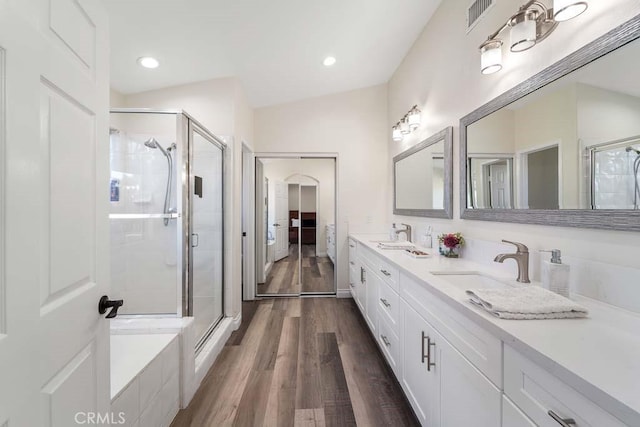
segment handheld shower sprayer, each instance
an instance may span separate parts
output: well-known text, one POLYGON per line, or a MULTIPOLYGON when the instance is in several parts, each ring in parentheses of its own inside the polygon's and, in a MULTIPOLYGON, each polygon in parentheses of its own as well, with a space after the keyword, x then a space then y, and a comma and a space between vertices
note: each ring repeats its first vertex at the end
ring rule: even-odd
MULTIPOLYGON (((176 149, 176 144, 172 143, 166 150, 161 145, 156 139, 152 137, 145 141, 144 144, 147 147, 151 149, 159 149, 166 158, 168 163, 168 173, 166 190, 165 194, 164 209, 164 215, 171 213, 169 206, 171 199, 171 183, 173 175, 173 163, 170 151, 176 149)), ((164 218, 164 225, 167 226, 169 222, 169 218, 164 218)))

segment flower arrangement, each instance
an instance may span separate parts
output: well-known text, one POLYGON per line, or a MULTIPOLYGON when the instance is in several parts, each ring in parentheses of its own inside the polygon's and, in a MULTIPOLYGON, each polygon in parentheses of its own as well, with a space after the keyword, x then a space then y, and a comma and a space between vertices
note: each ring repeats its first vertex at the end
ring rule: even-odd
POLYGON ((440 253, 446 257, 455 258, 459 258, 459 248, 464 246, 465 242, 464 238, 460 232, 455 233, 441 234, 437 237, 440 245, 440 253))

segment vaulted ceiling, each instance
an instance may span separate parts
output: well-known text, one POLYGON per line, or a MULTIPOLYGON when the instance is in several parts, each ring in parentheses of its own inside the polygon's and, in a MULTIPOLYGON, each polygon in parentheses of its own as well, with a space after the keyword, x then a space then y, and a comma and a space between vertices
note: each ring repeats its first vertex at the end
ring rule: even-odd
POLYGON ((111 69, 112 88, 124 93, 133 93, 215 78, 235 76, 241 80, 253 107, 264 106, 370 86, 388 81, 439 4, 440 0, 262 0, 102 0, 110 13, 111 69), (160 68, 152 70, 144 69, 135 62, 141 56, 153 56, 161 62, 160 68), (332 68, 323 66, 322 61, 327 56, 333 56, 338 60, 332 68))

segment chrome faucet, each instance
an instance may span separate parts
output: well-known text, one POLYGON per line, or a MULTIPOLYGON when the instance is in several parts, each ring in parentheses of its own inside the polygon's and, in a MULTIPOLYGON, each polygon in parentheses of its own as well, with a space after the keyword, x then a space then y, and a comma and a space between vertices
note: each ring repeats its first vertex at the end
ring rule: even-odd
POLYGON ((412 242, 412 227, 408 224, 401 223, 401 225, 405 226, 407 228, 403 229, 400 229, 396 230, 396 235, 400 234, 401 233, 405 233, 408 242, 412 242))
POLYGON ((503 263, 505 259, 513 259, 517 262, 518 268, 518 276, 517 281, 523 283, 530 283, 529 276, 529 252, 527 246, 521 243, 502 240, 502 242, 511 244, 516 246, 518 250, 514 253, 506 254, 500 254, 495 257, 494 261, 496 262, 503 263))

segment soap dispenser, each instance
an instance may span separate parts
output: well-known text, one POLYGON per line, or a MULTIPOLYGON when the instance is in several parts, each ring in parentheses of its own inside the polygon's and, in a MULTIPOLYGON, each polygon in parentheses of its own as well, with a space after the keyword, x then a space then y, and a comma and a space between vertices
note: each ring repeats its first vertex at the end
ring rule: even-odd
POLYGON ((421 239, 421 246, 425 248, 432 248, 433 246, 433 242, 432 235, 433 229, 430 225, 428 227, 421 239))
POLYGON ((569 299, 570 295, 569 282, 570 266, 562 263, 561 255, 561 251, 557 249, 551 250, 544 250, 540 252, 551 252, 551 261, 543 260, 542 262, 541 275, 542 287, 565 297, 569 299))

